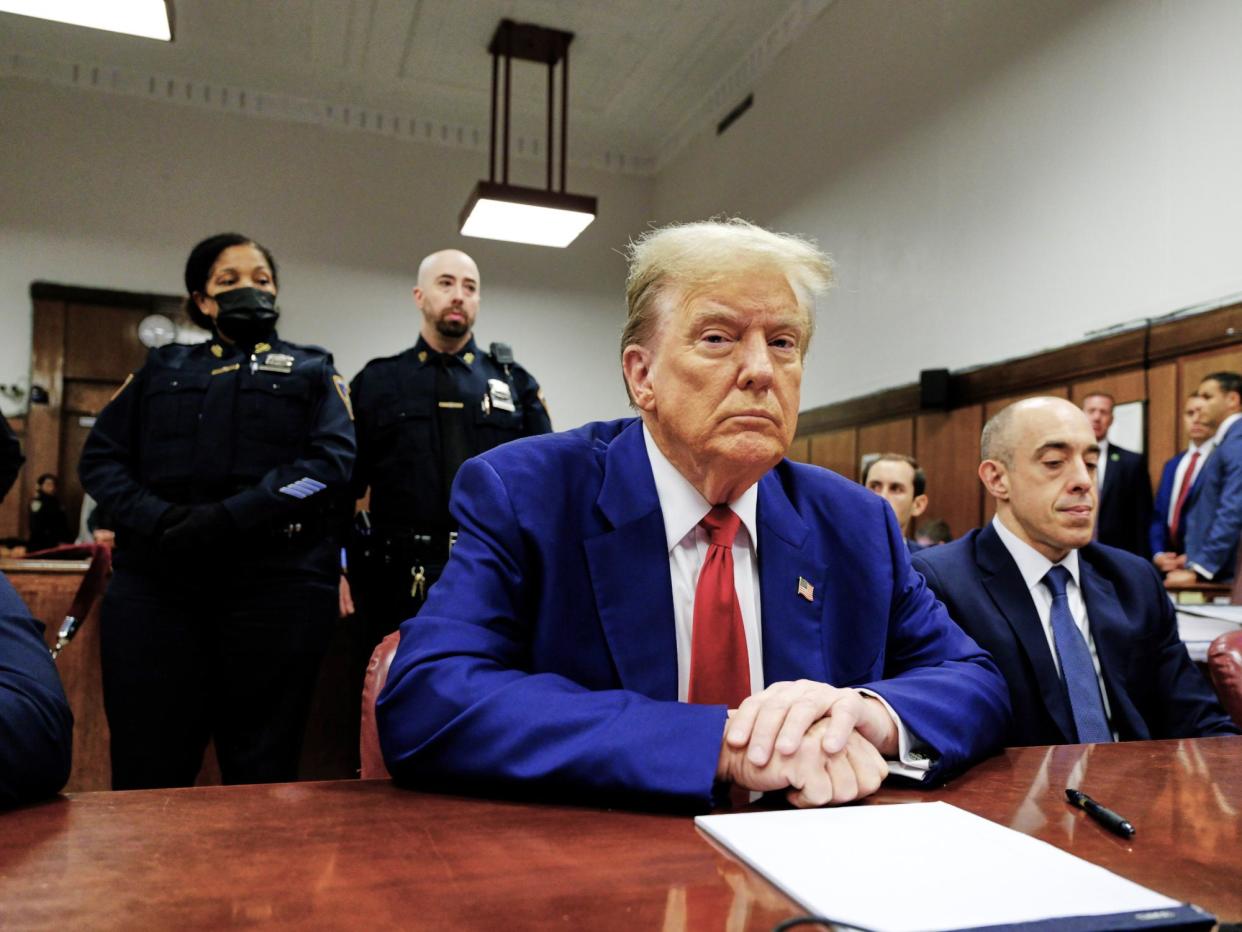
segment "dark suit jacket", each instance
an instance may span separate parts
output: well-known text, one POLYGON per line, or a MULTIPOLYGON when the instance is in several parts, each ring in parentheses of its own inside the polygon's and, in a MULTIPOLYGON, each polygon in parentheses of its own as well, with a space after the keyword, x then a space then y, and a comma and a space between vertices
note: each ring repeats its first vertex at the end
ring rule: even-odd
MULTIPOLYGON (((461 531, 449 563, 417 618, 408 620, 376 712, 387 766, 397 779, 446 779, 608 796, 632 794, 709 805, 727 709, 678 702, 674 614, 665 529, 640 422, 630 419, 515 441, 466 462, 453 486, 452 509, 461 531)), ((906 547, 886 500, 830 472, 785 460, 759 482, 757 515, 764 674, 766 683, 805 677, 839 686, 867 686, 887 699, 909 729, 939 754, 931 780, 959 770, 996 748, 1009 718, 1004 684, 990 659, 951 620, 910 567, 906 547), (814 586, 812 600, 798 595, 799 576, 814 586)))
POLYGON ((1219 581, 1233 579, 1239 538, 1242 533, 1242 419, 1233 424, 1224 438, 1215 448, 1204 465, 1183 507, 1187 564, 1195 563, 1213 573, 1213 579, 1219 581))
MULTIPOLYGON (((1113 548, 1091 543, 1079 551, 1080 578, 1090 626, 1108 693, 1113 728, 1122 740, 1167 738, 1237 733, 1202 674, 1195 668, 1179 638, 1173 608, 1155 568, 1146 561, 1113 548)), ((962 627, 993 655, 1009 685, 1014 715, 1009 745, 1074 744, 1076 736, 1069 704, 1032 598, 1017 565, 991 524, 952 543, 916 554, 914 564, 962 627)))
POLYGON ((1145 457, 1110 443, 1103 487, 1100 492, 1097 538, 1100 543, 1119 548, 1150 559, 1149 537, 1152 514, 1152 495, 1145 457))
POLYGON ((42 625, 30 617, 28 610, 5 577, 0 573, 0 808, 54 794, 66 783, 71 769, 72 716, 56 670, 42 636, 42 625))

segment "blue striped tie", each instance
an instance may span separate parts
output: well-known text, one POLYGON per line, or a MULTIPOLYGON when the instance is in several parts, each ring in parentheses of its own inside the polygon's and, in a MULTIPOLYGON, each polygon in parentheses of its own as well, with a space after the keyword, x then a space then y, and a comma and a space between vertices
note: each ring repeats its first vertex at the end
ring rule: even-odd
POLYGON ((1051 625, 1063 679, 1066 685, 1079 743, 1100 743, 1113 741, 1106 717, 1095 670, 1087 643, 1074 621, 1068 605, 1067 589, 1070 573, 1065 567, 1057 565, 1051 568, 1042 581, 1052 596, 1051 625))

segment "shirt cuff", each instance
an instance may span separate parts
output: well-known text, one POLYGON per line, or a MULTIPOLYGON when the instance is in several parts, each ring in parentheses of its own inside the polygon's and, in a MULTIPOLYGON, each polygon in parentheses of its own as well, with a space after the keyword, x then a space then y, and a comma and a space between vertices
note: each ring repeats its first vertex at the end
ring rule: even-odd
POLYGON ((1199 564, 1195 563, 1188 563, 1187 568, 1192 570, 1198 575, 1206 580, 1210 581, 1214 579, 1214 574, 1203 567, 1199 564))
POLYGON ((882 703, 896 726, 898 733, 898 759, 887 761, 890 775, 896 775, 919 781, 923 780, 930 769, 932 762, 928 753, 931 748, 911 733, 884 697, 869 689, 857 688, 857 692, 875 699, 882 703))

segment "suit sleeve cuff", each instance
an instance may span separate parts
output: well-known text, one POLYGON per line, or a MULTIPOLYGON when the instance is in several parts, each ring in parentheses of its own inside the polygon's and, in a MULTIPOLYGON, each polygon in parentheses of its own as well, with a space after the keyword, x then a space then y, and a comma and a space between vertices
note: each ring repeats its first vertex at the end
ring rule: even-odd
POLYGON ((909 731, 892 707, 881 695, 869 689, 858 687, 857 692, 878 700, 888 712, 898 731, 898 759, 887 761, 890 775, 900 776, 919 781, 924 780, 932 765, 932 749, 909 731))
POLYGON ((1208 581, 1213 580, 1215 574, 1211 572, 1198 563, 1188 563, 1187 568, 1193 571, 1202 578, 1208 581))

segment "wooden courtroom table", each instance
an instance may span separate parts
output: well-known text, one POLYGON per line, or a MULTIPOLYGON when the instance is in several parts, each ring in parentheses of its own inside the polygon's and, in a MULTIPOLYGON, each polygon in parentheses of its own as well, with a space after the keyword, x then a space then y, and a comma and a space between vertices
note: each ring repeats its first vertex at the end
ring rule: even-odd
MULTIPOLYGON (((763 930, 801 912, 791 901, 698 833, 690 817, 515 802, 496 802, 403 790, 383 780, 79 794, 0 815, 0 925, 6 929, 214 928, 249 925, 292 928, 592 929, 763 930)), ((1242 737, 1238 737, 1011 750, 980 765, 945 788, 932 791, 886 788, 866 804, 944 800, 1039 838, 1173 897, 1197 903, 1225 921, 1242 920, 1242 737), (1129 841, 1115 837, 1063 802, 1068 780, 1133 820, 1138 833, 1129 841)), ((936 857, 934 841, 923 839, 930 857, 936 857)))

